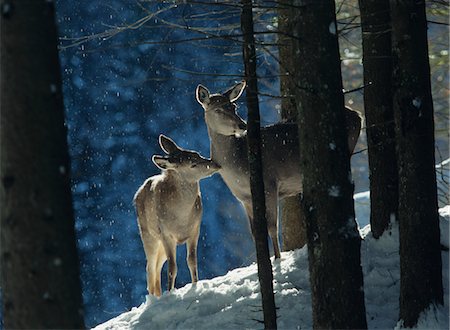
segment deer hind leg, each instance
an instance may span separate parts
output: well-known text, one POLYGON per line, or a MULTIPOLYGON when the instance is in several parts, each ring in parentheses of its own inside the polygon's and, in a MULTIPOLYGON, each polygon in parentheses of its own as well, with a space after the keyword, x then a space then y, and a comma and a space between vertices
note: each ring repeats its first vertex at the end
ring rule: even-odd
POLYGON ((190 271, 192 283, 196 283, 198 281, 198 277, 197 256, 197 249, 199 234, 199 230, 194 237, 188 239, 186 244, 187 250, 187 263, 190 271))
POLYGON ((281 257, 280 253, 280 249, 278 235, 278 199, 277 195, 276 190, 274 191, 266 192, 266 215, 267 221, 268 233, 272 241, 275 259, 279 259, 281 257))
POLYGON ((360 134, 362 123, 362 118, 358 112, 348 107, 345 107, 346 129, 347 129, 348 139, 348 145, 350 156, 351 156, 355 148, 360 134))
POLYGON ((246 211, 252 236, 254 238, 253 218, 253 211, 252 204, 251 202, 249 203, 242 203, 246 211))
POLYGON ((167 288, 170 292, 170 290, 174 289, 176 276, 177 276, 176 251, 176 247, 177 245, 176 241, 171 238, 171 237, 166 236, 164 237, 163 238, 163 244, 168 263, 168 286, 167 288))

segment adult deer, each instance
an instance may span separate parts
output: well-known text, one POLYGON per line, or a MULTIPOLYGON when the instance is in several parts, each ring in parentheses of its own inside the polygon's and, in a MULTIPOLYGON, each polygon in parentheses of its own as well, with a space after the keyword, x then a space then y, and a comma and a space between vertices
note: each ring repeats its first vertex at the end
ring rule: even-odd
POLYGON ((173 290, 177 273, 176 256, 176 248, 178 244, 187 243, 187 263, 190 271, 192 284, 198 281, 197 263, 197 245, 199 236, 202 213, 202 205, 199 184, 199 180, 215 173, 220 168, 216 163, 203 157, 196 152, 182 149, 166 136, 160 135, 159 140, 160 146, 167 156, 153 155, 152 160, 156 166, 162 170, 161 174, 150 177, 142 185, 135 194, 134 199, 140 233, 144 248, 147 261, 147 287, 149 294, 161 296, 161 270, 164 263, 168 259, 168 290, 173 290))
MULTIPOLYGON (((222 94, 211 94, 206 87, 199 85, 196 90, 196 99, 203 106, 205 119, 210 139, 211 158, 221 167, 219 171, 223 179, 233 194, 243 205, 249 218, 250 226, 253 227, 253 213, 250 187, 247 148, 247 142, 245 137, 246 123, 236 112, 236 106, 235 102, 242 94, 246 86, 245 82, 240 82, 222 94)), ((278 200, 290 196, 294 196, 300 193, 302 189, 299 161, 300 153, 298 141, 297 123, 280 123, 261 128, 261 140, 264 182, 266 199, 266 213, 269 235, 272 241, 275 257, 280 259, 280 251, 278 239, 278 200)), ((348 135, 348 146, 351 155, 355 147, 361 128, 361 118, 356 111, 346 108, 346 115, 348 135)), ((330 143, 330 148, 334 147, 330 143)))

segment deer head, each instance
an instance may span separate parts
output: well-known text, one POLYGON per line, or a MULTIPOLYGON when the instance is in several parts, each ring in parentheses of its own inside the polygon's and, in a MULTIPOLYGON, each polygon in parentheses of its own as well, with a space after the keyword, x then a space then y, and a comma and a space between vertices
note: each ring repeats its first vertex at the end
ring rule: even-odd
POLYGON ((238 137, 243 136, 246 132, 247 126, 245 121, 237 114, 235 101, 241 96, 246 86, 245 81, 242 81, 231 88, 222 94, 211 94, 207 88, 199 84, 196 90, 196 99, 202 106, 205 111, 205 120, 209 129, 215 133, 227 136, 234 136, 238 137))
POLYGON ((177 172, 187 180, 190 181, 198 181, 203 178, 210 176, 219 170, 220 166, 213 161, 202 156, 198 152, 182 149, 170 138, 161 134, 159 137, 159 143, 162 149, 167 155, 163 156, 159 155, 153 155, 152 160, 157 167, 163 170, 173 170, 177 172))

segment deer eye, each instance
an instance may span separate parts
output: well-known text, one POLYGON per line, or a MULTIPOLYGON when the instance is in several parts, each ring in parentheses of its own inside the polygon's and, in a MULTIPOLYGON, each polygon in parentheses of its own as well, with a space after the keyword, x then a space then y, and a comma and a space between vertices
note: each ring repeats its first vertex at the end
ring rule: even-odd
POLYGON ((196 163, 192 163, 190 167, 193 168, 194 168, 198 165, 196 163))

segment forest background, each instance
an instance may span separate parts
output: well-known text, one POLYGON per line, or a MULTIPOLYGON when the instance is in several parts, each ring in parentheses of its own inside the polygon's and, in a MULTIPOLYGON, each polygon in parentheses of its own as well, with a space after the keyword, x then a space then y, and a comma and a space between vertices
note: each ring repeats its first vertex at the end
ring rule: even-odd
MULTIPOLYGON (((60 56, 63 73, 64 94, 72 167, 72 189, 74 202, 86 325, 93 326, 138 305, 146 299, 145 260, 132 203, 133 195, 144 179, 159 172, 151 162, 151 155, 161 153, 157 142, 160 132, 170 136, 182 147, 196 150, 209 156, 209 141, 202 110, 194 98, 195 87, 201 82, 212 91, 223 91, 244 76, 240 45, 232 36, 240 34, 239 9, 202 4, 180 5, 170 2, 119 0, 107 2, 57 0, 56 5, 61 46, 60 56)), ((215 175, 201 183, 204 209, 199 248, 199 278, 210 278, 225 274, 228 270, 255 262, 253 245, 244 211, 219 176, 215 175)), ((448 18, 448 4, 430 1, 428 7, 431 77, 435 110, 437 163, 449 157, 448 136, 448 49, 448 25, 444 24, 448 18)), ((277 122, 280 116, 279 75, 275 30, 277 23, 274 9, 266 8, 257 11, 257 40, 266 45, 258 48, 258 68, 262 121, 263 125, 277 122)), ((361 36, 357 1, 337 1, 337 11, 344 89, 351 90, 363 86, 361 36)), ((368 190, 368 172, 365 130, 363 130, 351 164, 356 193, 368 190)), ((362 90, 346 94, 346 104, 362 112, 362 90)), ((177 288, 190 281, 187 267, 180 266, 177 279, 177 288)), ((439 191, 440 206, 448 204, 446 191, 439 191)), ((246 108, 240 103, 239 113, 246 118, 246 108)), ((178 260, 185 260, 185 249, 181 247, 178 260)))

